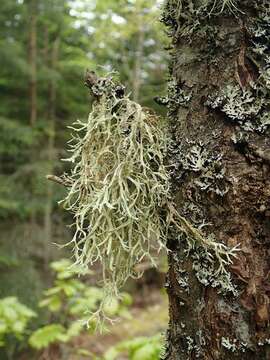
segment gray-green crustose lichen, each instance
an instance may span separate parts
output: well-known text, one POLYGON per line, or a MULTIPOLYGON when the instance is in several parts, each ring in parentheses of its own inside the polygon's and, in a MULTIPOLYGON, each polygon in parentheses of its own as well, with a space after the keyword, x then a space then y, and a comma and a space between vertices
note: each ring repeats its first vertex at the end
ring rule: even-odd
POLYGON ((201 199, 200 194, 197 193, 196 200, 196 204, 195 202, 191 200, 184 203, 182 210, 183 216, 189 219, 190 219, 191 223, 197 228, 201 230, 203 230, 208 227, 212 225, 212 223, 206 220, 205 212, 202 206, 199 204, 201 199))
POLYGON ((191 355, 195 357, 197 359, 201 359, 204 353, 203 348, 206 344, 205 339, 203 335, 201 330, 198 330, 195 335, 195 336, 186 335, 185 331, 181 331, 182 335, 181 337, 184 345, 180 352, 184 353, 186 353, 191 356, 191 355))
POLYGON ((184 89, 184 84, 183 84, 176 82, 174 78, 171 78, 169 82, 168 81, 167 92, 167 96, 161 97, 156 97, 155 100, 158 104, 166 106, 168 110, 168 116, 170 117, 174 116, 177 111, 180 107, 187 107, 192 98, 192 91, 187 89, 184 89))
MULTIPOLYGON (((188 173, 192 173, 192 181, 188 184, 196 189, 195 194, 197 198, 200 193, 213 193, 221 197, 225 196, 228 191, 228 183, 226 178, 225 169, 223 165, 222 156, 219 152, 209 153, 209 145, 199 141, 196 143, 189 143, 176 138, 175 133, 177 126, 175 119, 179 117, 178 108, 188 108, 189 104, 192 99, 192 89, 188 89, 184 83, 177 82, 173 77, 168 86, 168 96, 164 98, 162 103, 168 107, 168 115, 170 119, 170 123, 171 139, 168 147, 169 169, 173 189, 179 187, 188 173)), ((223 12, 227 13, 239 11, 236 6, 238 2, 226 1, 178 1, 170 0, 165 3, 164 14, 162 20, 169 28, 169 33, 173 38, 173 42, 177 42, 180 38, 191 39, 195 36, 196 38, 205 37, 212 33, 213 27, 209 22, 210 16, 218 16, 223 12)), ((230 292, 237 296, 238 292, 233 284, 231 274, 217 271, 215 260, 211 262, 211 256, 200 247, 199 243, 195 243, 185 234, 185 241, 188 245, 188 251, 185 253, 193 259, 193 269, 197 278, 203 285, 215 287, 224 294, 230 292)), ((207 233, 207 238, 213 240, 214 236, 209 234, 209 230, 205 231, 211 224, 207 222, 204 215, 197 206, 197 200, 184 202, 181 212, 191 222, 194 227, 207 233), (196 209, 196 217, 193 213, 196 209)), ((172 53, 173 60, 176 60, 177 54, 172 53)))
POLYGON ((267 339, 262 339, 258 341, 258 346, 261 346, 270 345, 270 338, 265 338, 267 339))
POLYGON ((186 270, 180 268, 176 268, 176 279, 178 283, 178 284, 182 290, 183 291, 189 293, 190 289, 189 284, 189 276, 186 270))
POLYGON ((190 255, 193 263, 192 267, 195 273, 196 277, 199 282, 205 286, 210 286, 214 288, 217 288, 218 292, 224 295, 231 292, 235 297, 239 295, 238 291, 229 272, 217 273, 213 259, 205 249, 201 247, 197 247, 190 255))

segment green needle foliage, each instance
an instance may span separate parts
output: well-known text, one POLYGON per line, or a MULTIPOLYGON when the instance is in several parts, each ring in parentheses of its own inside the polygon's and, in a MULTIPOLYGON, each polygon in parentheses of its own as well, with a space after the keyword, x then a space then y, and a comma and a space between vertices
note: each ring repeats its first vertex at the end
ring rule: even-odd
POLYGON ((73 154, 68 161, 75 163, 71 175, 65 177, 65 181, 70 184, 68 194, 64 201, 64 207, 74 214, 75 233, 71 243, 73 244, 76 263, 80 265, 92 265, 99 260, 103 267, 103 277, 106 294, 111 295, 118 295, 117 289, 123 285, 129 276, 135 276, 134 266, 145 258, 149 259, 154 263, 152 255, 154 249, 163 247, 166 242, 166 226, 160 215, 160 209, 169 195, 169 184, 168 177, 164 164, 164 155, 166 147, 166 133, 163 129, 160 120, 123 94, 123 88, 114 84, 110 77, 99 81, 92 90, 98 94, 98 98, 93 107, 87 122, 77 121, 73 129, 75 134, 70 143, 70 150, 73 154))

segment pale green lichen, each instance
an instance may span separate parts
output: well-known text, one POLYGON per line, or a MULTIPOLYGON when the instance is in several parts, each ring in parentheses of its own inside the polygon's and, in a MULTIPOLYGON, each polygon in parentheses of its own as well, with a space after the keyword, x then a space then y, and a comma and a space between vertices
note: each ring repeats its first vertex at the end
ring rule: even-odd
POLYGON ((193 252, 191 256, 193 260, 193 269, 198 280, 201 283, 205 286, 210 286, 217 289, 219 293, 224 294, 231 293, 235 296, 239 295, 238 291, 232 280, 232 278, 229 272, 217 272, 215 266, 215 262, 214 260, 204 248, 200 247, 193 252))
POLYGON ((247 24, 247 32, 249 39, 248 45, 244 55, 244 62, 249 62, 249 66, 245 71, 245 76, 250 77, 249 81, 240 79, 243 75, 239 75, 239 80, 239 84, 233 83, 228 84, 222 89, 211 95, 205 104, 212 108, 221 110, 230 120, 238 124, 244 130, 250 132, 256 132, 263 135, 270 127, 270 117, 269 113, 270 103, 270 58, 269 54, 270 32, 269 28, 270 16, 270 10, 268 1, 263 0, 254 6, 257 11, 257 16, 251 18, 247 24))
POLYGON ((203 0, 199 1, 189 0, 166 0, 163 13, 161 20, 165 25, 169 27, 169 36, 173 37, 175 42, 180 38, 186 37, 191 38, 189 37, 195 33, 199 36, 205 34, 205 27, 208 27, 208 21, 213 16, 218 16, 224 13, 236 13, 240 10, 238 8, 239 0, 203 0))
POLYGON ((221 345, 227 349, 233 352, 236 352, 237 351, 236 338, 233 342, 228 338, 226 338, 222 337, 221 340, 221 345))
POLYGON ((247 344, 242 342, 240 342, 236 339, 230 340, 232 339, 228 338, 222 337, 221 340, 221 345, 229 351, 234 352, 232 353, 238 352, 242 352, 242 353, 246 352, 247 344))
POLYGON ((176 279, 178 283, 178 284, 182 290, 183 291, 189 293, 190 291, 190 289, 188 281, 189 280, 188 273, 184 270, 180 268, 176 268, 175 270, 176 274, 176 279))
POLYGON ((262 90, 254 82, 249 88, 243 89, 238 85, 228 85, 222 90, 215 95, 210 96, 206 104, 214 109, 219 109, 227 115, 232 120, 239 124, 243 130, 254 132, 255 131, 263 134, 270 125, 270 117, 268 109, 270 103, 267 97, 262 95, 262 90))
POLYGON ((68 187, 68 193, 63 202, 64 207, 74 215, 74 235, 69 245, 73 246, 75 263, 81 266, 90 266, 99 260, 103 270, 104 300, 101 305, 101 309, 112 295, 119 296, 118 290, 130 276, 138 276, 134 269, 136 265, 144 259, 150 260, 155 265, 154 253, 161 248, 165 248, 168 236, 168 228, 173 229, 178 233, 185 234, 188 250, 201 247, 207 252, 217 275, 227 274, 227 266, 231 264, 237 252, 237 247, 231 248, 196 229, 187 219, 179 214, 170 198, 169 171, 165 165, 166 151, 168 136, 161 120, 124 95, 122 88, 116 85, 111 78, 107 77, 98 82, 92 91, 97 98, 87 121, 77 121, 72 128, 74 134, 69 144, 72 155, 67 161, 72 164, 71 174, 66 174, 62 177, 68 187))
POLYGON ((258 346, 261 346, 270 345, 270 338, 265 338, 267 339, 262 339, 258 341, 258 346))
POLYGON ((192 338, 191 336, 186 336, 185 338, 187 349, 187 354, 191 355, 192 354, 194 355, 196 359, 198 359, 202 358, 203 353, 202 348, 203 345, 205 345, 204 341, 201 342, 202 338, 198 331, 196 334, 197 335, 196 338, 192 338))
POLYGON ((195 176, 194 184, 202 190, 207 192, 214 193, 220 196, 224 196, 228 192, 228 188, 226 179, 225 174, 225 169, 222 162, 222 153, 210 153, 207 147, 208 144, 199 141, 196 143, 190 143, 188 148, 184 152, 185 156, 182 155, 181 162, 184 170, 194 172, 195 176))
POLYGON ((77 121, 73 128, 74 134, 69 148, 73 155, 67 160, 75 165, 67 179, 71 185, 67 196, 64 201, 65 208, 73 213, 75 234, 71 242, 74 248, 75 260, 78 265, 92 265, 98 260, 102 263, 104 284, 106 289, 117 293, 117 289, 124 284, 128 277, 135 275, 134 266, 146 257, 153 263, 152 253, 154 249, 164 247, 166 243, 166 225, 158 212, 169 195, 169 185, 167 173, 164 164, 164 155, 167 139, 159 119, 153 116, 127 97, 118 98, 115 92, 115 85, 109 77, 103 85, 103 92, 100 98, 94 105, 87 122, 77 121))

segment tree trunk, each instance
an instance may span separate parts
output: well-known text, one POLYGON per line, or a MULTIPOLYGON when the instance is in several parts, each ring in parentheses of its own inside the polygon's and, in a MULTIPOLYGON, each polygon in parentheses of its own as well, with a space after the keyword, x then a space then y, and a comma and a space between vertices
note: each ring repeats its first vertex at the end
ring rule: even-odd
POLYGON ((30 124, 33 125, 36 123, 37 115, 37 5, 36 0, 30 0, 29 5, 30 30, 29 31, 29 56, 30 78, 29 86, 30 98, 30 124))
POLYGON ((172 186, 177 210, 195 227, 199 228, 206 237, 210 237, 229 246, 241 245, 237 258, 228 268, 230 278, 226 275, 217 275, 214 262, 203 249, 187 248, 185 235, 172 233, 169 240, 170 255, 167 286, 170 318, 165 359, 169 360, 206 359, 257 359, 264 360, 270 359, 269 296, 270 292, 269 281, 270 269, 269 254, 270 232, 270 208, 269 204, 270 188, 269 168, 270 164, 269 116, 270 90, 270 30, 270 9, 268 1, 207 1, 183 0, 167 0, 162 17, 172 38, 171 80, 167 99, 172 140, 168 155, 172 166, 172 186))

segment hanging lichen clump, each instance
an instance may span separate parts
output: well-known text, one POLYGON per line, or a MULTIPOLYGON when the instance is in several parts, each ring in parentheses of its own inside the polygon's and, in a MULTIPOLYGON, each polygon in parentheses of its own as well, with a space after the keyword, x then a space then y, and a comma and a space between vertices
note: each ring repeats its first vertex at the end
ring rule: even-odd
POLYGON ((65 180, 69 187, 68 194, 63 201, 64 207, 74 215, 74 224, 75 233, 72 241, 76 262, 80 265, 92 265, 99 260, 103 268, 103 278, 106 291, 117 295, 117 289, 122 286, 129 277, 134 275, 134 266, 145 258, 149 259, 154 263, 152 256, 153 250, 164 246, 166 242, 166 226, 160 215, 160 210, 169 193, 169 185, 167 173, 164 164, 164 156, 166 145, 166 136, 159 119, 125 96, 123 87, 116 85, 110 77, 96 80, 91 89, 96 99, 87 122, 77 121, 73 128, 74 134, 69 144, 72 156, 67 160, 74 164, 71 174, 65 176, 65 180))

